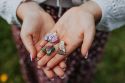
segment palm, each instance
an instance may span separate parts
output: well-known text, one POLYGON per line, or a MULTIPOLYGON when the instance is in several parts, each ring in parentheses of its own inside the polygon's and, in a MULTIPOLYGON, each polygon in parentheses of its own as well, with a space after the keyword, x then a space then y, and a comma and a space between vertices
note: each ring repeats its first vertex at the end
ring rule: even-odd
MULTIPOLYGON (((71 53, 81 45, 82 45, 82 52, 84 56, 86 55, 88 50, 90 47, 94 37, 95 30, 95 26, 94 17, 88 13, 82 11, 75 8, 76 9, 72 8, 74 9, 71 9, 64 14, 56 24, 53 29, 52 32, 57 32, 57 34, 59 37, 59 39, 64 41, 66 45, 66 51, 68 56, 70 53, 71 53)), ((47 65, 49 68, 53 68, 56 65, 66 57, 67 57, 67 56, 63 57, 65 56, 59 56, 61 55, 57 54, 47 63, 47 65)))

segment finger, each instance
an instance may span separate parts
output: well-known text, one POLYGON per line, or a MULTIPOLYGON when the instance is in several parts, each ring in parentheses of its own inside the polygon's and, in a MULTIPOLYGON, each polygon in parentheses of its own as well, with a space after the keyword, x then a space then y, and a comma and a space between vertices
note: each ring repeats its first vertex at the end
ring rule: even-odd
POLYGON ((59 63, 59 67, 63 69, 65 72, 66 66, 67 68, 65 61, 63 61, 59 63))
POLYGON ((49 79, 53 79, 54 75, 55 75, 53 71, 52 70, 48 70, 44 67, 45 68, 42 68, 44 72, 49 79))
POLYGON ((55 56, 56 52, 53 52, 50 56, 46 55, 41 58, 37 63, 40 67, 41 65, 41 67, 46 65, 49 60, 55 56))
POLYGON ((94 30, 92 31, 90 31, 84 34, 83 44, 82 45, 81 49, 82 55, 86 58, 88 58, 88 51, 90 48, 92 44, 94 37, 95 33, 94 30))
POLYGON ((56 54, 47 64, 47 69, 50 69, 54 67, 59 64, 59 63, 65 59, 65 57, 67 57, 73 50, 72 46, 68 45, 66 47, 66 55, 64 55, 56 54))
POLYGON ((37 54, 37 61, 39 61, 45 54, 42 50, 38 52, 40 53, 37 54))
POLYGON ((42 50, 42 49, 47 43, 48 42, 44 40, 42 41, 39 43, 38 43, 36 47, 37 47, 37 54, 38 52, 37 56, 37 60, 40 60, 45 54, 42 50))
MULTIPOLYGON (((44 66, 49 60, 55 56, 56 52, 55 50, 54 52, 53 52, 49 55, 44 53, 45 55, 46 56, 41 55, 43 56, 38 62, 39 67, 40 66, 44 66)), ((45 47, 50 46, 52 46, 52 44, 48 42, 45 46, 45 47)))
POLYGON ((63 79, 64 77, 64 71, 58 66, 56 66, 53 70, 57 76, 58 76, 63 79))
POLYGON ((48 42, 44 40, 42 40, 39 45, 41 47, 45 46, 48 42))
POLYGON ((64 59, 64 56, 62 55, 56 54, 55 57, 52 58, 47 64, 47 68, 48 70, 54 67, 64 59))
POLYGON ((21 38, 26 48, 30 54, 31 62, 36 56, 36 50, 34 44, 33 46, 33 41, 31 36, 29 35, 21 35, 21 38))
POLYGON ((44 40, 39 41, 36 45, 37 51, 38 53, 41 49, 41 48, 45 46, 48 42, 44 40))

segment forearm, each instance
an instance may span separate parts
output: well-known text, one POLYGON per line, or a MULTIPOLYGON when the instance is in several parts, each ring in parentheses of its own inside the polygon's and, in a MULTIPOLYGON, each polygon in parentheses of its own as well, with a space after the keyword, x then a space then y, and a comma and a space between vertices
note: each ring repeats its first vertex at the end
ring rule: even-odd
POLYGON ((23 0, 0 0, 0 16, 4 19, 10 24, 12 24, 18 21, 16 17, 16 9, 21 2, 23 0))
POLYGON ((100 21, 98 25, 97 24, 97 29, 100 30, 112 31, 113 30, 119 28, 124 25, 125 25, 125 0, 92 0, 99 5, 101 9, 102 13, 102 16, 100 21))
POLYGON ((93 1, 89 1, 84 4, 80 6, 83 10, 84 11, 90 12, 94 17, 95 18, 95 22, 99 24, 97 24, 97 29, 100 30, 111 31, 115 29, 119 28, 124 25, 125 25, 125 0, 91 0, 93 1))
MULTIPOLYGON (((23 0, 0 0, 0 17, 1 17, 6 20, 9 24, 16 24, 20 25, 20 24, 17 18, 17 10, 23 0)), ((37 3, 38 4, 43 2, 46 0, 39 0, 41 1, 37 0, 30 0, 32 1, 36 1, 37 3)), ((33 13, 33 12, 32 11, 32 13, 33 13)))
POLYGON ((33 2, 25 2, 27 3, 23 3, 18 7, 17 12, 17 14, 18 18, 22 20, 27 17, 29 16, 33 16, 36 15, 34 16, 39 15, 37 14, 45 11, 37 4, 39 3, 33 2))
POLYGON ((81 9, 82 7, 82 10, 88 12, 94 16, 96 24, 98 21, 99 23, 100 18, 101 20, 102 13, 101 9, 98 4, 92 1, 89 1, 85 3, 80 6, 81 9))

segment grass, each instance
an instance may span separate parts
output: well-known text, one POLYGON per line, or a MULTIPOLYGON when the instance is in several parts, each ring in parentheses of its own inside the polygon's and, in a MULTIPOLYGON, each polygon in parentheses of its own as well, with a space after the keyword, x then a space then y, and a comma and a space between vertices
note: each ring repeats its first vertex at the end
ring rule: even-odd
MULTIPOLYGON (((94 83, 125 83, 125 28, 123 28, 113 31, 106 46, 104 55, 105 55, 103 59, 97 66, 97 70, 96 75, 94 81, 94 83)), ((5 21, 1 20, 0 21, 0 77, 3 73, 7 74, 8 78, 8 80, 4 83, 24 83, 24 82, 21 75, 18 59, 18 55, 17 54, 15 45, 12 39, 10 28, 10 27, 5 21)), ((2 83, 1 80, 0 83, 2 83)))
POLYGON ((106 46, 105 50, 104 57, 101 63, 99 64, 98 65, 97 71, 95 79, 95 83, 125 83, 125 28, 123 28, 113 31, 106 46))
MULTIPOLYGON (((17 54, 15 45, 12 39, 10 28, 10 27, 5 21, 1 20, 0 21, 0 45, 1 43, 0 48, 0 75, 5 74, 3 73, 7 74, 8 78, 9 79, 5 82, 8 83, 24 83, 22 78, 21 76, 19 64, 18 60, 18 56, 17 54)), ((0 83, 2 83, 1 81, 0 79, 0 83)))

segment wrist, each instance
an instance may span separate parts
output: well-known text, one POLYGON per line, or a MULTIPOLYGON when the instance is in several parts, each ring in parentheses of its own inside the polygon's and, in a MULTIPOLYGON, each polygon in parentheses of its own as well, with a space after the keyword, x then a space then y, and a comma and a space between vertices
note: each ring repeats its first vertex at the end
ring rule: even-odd
POLYGON ((23 21, 26 17, 32 16, 36 16, 40 13, 42 12, 46 12, 41 8, 40 7, 37 3, 33 2, 27 2, 20 4, 20 5, 17 9, 17 17, 21 20, 23 21))
POLYGON ((98 4, 92 1, 90 1, 86 2, 86 3, 81 5, 80 7, 79 5, 79 8, 86 12, 87 12, 93 15, 96 23, 99 22, 102 16, 102 12, 100 6, 99 8, 98 4))

